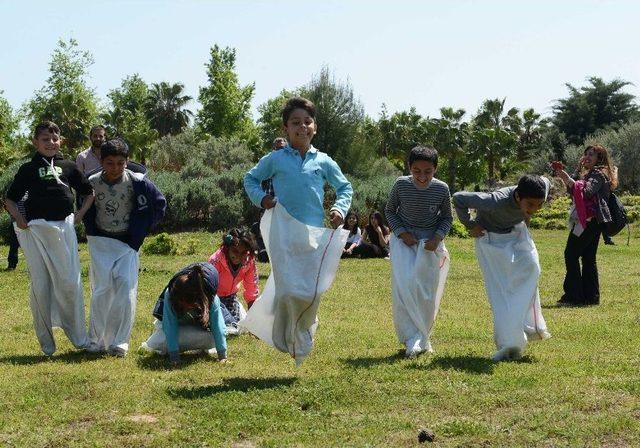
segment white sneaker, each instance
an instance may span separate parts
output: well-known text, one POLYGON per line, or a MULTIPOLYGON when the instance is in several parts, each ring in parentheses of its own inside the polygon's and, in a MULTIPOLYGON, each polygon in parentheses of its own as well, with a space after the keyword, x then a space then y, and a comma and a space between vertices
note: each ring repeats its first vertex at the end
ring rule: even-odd
POLYGON ((418 336, 408 339, 406 342, 406 349, 405 356, 409 358, 416 357, 422 351, 421 346, 421 338, 418 336))
POLYGON ((433 353, 434 351, 430 342, 430 340, 426 339, 422 339, 424 340, 420 340, 420 352, 423 353, 433 353))

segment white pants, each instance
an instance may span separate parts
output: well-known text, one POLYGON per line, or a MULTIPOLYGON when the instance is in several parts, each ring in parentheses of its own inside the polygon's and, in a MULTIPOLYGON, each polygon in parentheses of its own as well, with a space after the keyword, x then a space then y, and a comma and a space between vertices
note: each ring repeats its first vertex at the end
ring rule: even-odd
POLYGON ((550 337, 541 310, 538 288, 538 281, 541 271, 536 247, 525 224, 521 223, 514 227, 513 231, 507 234, 500 234, 488 232, 481 238, 476 239, 476 252, 483 275, 487 294, 492 309, 494 321, 494 339, 499 352, 510 349, 516 349, 520 355, 524 352, 528 340, 542 340, 550 337))
POLYGON ((398 339, 402 343, 407 345, 408 341, 422 341, 423 346, 430 346, 430 337, 440 305, 450 264, 449 253, 442 241, 435 252, 424 249, 424 240, 419 240, 415 246, 408 246, 392 233, 390 240, 390 253, 392 272, 392 308, 394 325, 398 339))
POLYGON ((64 221, 49 221, 38 219, 30 221, 27 230, 14 225, 19 242, 27 261, 31 283, 30 294, 30 303, 36 335, 44 353, 51 356, 56 350, 52 327, 61 327, 69 339, 76 348, 82 348, 88 345, 85 326, 84 307, 77 239, 74 226, 74 215, 70 214, 64 221))
POLYGON ((133 326, 136 307, 139 263, 139 254, 126 243, 112 238, 95 236, 88 236, 88 245, 91 258, 90 278, 92 294, 90 314, 89 335, 90 348, 94 351, 102 351, 117 347, 127 352, 133 326))
MULTIPOLYGON (((211 354, 215 353, 215 342, 211 332, 204 329, 198 326, 192 325, 181 325, 178 332, 179 352, 196 351, 207 351, 211 354)), ((147 341, 143 342, 141 346, 145 350, 163 355, 167 354, 166 336, 163 330, 162 321, 155 320, 154 325, 154 331, 147 341)))
POLYGON ((277 204, 275 208, 265 211, 260 226, 271 265, 271 272, 261 296, 254 302, 245 319, 239 322, 239 327, 245 329, 280 351, 289 353, 299 366, 311 350, 315 332, 317 328, 317 312, 320 302, 320 297, 333 283, 343 249, 349 232, 342 229, 335 230, 305 225, 289 215, 282 205, 277 204))

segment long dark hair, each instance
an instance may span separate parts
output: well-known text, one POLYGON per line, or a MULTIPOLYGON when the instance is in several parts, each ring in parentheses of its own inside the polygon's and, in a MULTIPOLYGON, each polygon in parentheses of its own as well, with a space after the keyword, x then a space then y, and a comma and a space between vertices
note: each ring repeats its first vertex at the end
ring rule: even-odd
POLYGON ((369 222, 366 227, 368 232, 375 232, 374 228, 372 224, 372 216, 377 221, 382 231, 385 236, 389 234, 389 229, 385 226, 384 219, 382 215, 378 210, 375 210, 370 213, 369 218, 369 222))
POLYGON ((177 314, 182 314, 193 309, 197 310, 197 315, 201 316, 201 324, 206 327, 209 323, 209 298, 205 292, 204 281, 204 273, 201 266, 195 265, 190 272, 176 277, 169 292, 171 304, 177 314))
POLYGON ((344 224, 343 228, 344 228, 350 231, 350 236, 356 234, 358 230, 359 226, 359 217, 357 213, 357 212, 350 210, 347 214, 344 220, 344 224), (351 216, 355 216, 356 220, 356 222, 353 228, 354 229, 349 229, 348 225, 349 219, 351 216))

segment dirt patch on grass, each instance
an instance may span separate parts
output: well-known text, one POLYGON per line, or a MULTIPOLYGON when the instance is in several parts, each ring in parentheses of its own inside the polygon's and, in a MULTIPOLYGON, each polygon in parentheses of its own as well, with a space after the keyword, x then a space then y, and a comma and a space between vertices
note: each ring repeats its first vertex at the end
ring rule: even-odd
POLYGON ((127 416, 126 419, 135 423, 143 423, 141 424, 148 423, 154 423, 158 422, 158 418, 152 415, 146 414, 139 414, 135 415, 127 416))

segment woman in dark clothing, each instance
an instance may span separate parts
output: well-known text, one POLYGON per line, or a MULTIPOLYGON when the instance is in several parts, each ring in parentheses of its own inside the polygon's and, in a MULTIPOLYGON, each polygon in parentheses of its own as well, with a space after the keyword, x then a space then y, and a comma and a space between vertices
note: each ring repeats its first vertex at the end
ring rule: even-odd
POLYGON ((570 306, 597 305, 600 299, 596 255, 601 233, 601 225, 612 221, 607 203, 610 193, 617 185, 617 170, 612 163, 607 149, 599 145, 593 145, 586 148, 574 175, 570 175, 557 164, 555 173, 565 184, 573 200, 572 208, 569 221, 571 230, 567 242, 564 254, 565 258, 566 274, 563 287, 565 292, 557 304, 570 306), (583 264, 581 269, 580 258, 583 264))
POLYGON ((353 249, 353 255, 362 258, 386 258, 389 254, 389 249, 388 247, 390 235, 390 231, 388 227, 384 225, 384 221, 380 212, 376 210, 371 213, 369 217, 369 224, 365 226, 362 240, 358 246, 353 249))

